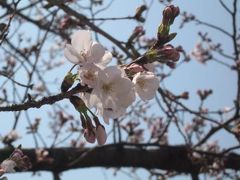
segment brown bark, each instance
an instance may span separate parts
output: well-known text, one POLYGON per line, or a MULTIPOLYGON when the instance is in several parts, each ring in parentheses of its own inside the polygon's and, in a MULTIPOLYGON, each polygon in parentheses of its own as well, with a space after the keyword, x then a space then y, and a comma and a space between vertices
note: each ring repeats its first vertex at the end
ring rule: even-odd
MULTIPOLYGON (((47 161, 37 162, 36 160, 35 149, 23 149, 24 153, 29 156, 33 165, 32 169, 29 169, 29 171, 46 171, 59 172, 71 169, 91 167, 131 167, 151 169, 158 169, 175 171, 182 173, 198 174, 202 168, 212 164, 214 159, 224 159, 224 164, 226 169, 240 170, 240 155, 232 153, 227 155, 211 153, 199 152, 205 156, 205 161, 195 163, 190 160, 189 155, 189 149, 185 146, 155 146, 148 144, 143 145, 139 144, 138 145, 128 144, 111 144, 100 147, 92 148, 59 148, 47 149, 49 152, 49 158, 53 158, 53 161, 47 161)), ((1 149, 0 152, 1 155, 0 158, 1 161, 8 157, 12 150, 10 149, 1 149)))

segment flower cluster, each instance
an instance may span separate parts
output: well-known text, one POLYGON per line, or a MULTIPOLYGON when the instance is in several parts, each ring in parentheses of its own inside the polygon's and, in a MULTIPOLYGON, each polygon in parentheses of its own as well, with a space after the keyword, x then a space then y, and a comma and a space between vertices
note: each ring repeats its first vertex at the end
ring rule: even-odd
MULTIPOLYGON (((136 99, 136 94, 144 101, 152 99, 159 85, 159 81, 153 72, 148 71, 140 65, 133 65, 122 68, 118 66, 107 66, 111 60, 112 54, 106 50, 101 44, 92 40, 90 31, 84 30, 80 30, 72 34, 71 40, 71 44, 67 44, 64 53, 66 58, 73 63, 79 65, 79 69, 78 73, 81 84, 87 86, 92 89, 91 93, 82 93, 80 96, 84 101, 88 108, 94 107, 97 111, 97 114, 103 117, 104 121, 108 124, 110 118, 117 118, 125 114, 126 110, 136 99), (128 74, 129 70, 131 73, 131 78, 128 74)), ((86 132, 85 135, 86 139, 92 139, 88 136, 95 133, 89 133, 97 131, 89 131, 93 128, 86 128, 86 132)))
POLYGON ((0 176, 4 174, 4 173, 8 173, 15 172, 15 168, 19 169, 20 170, 26 170, 31 168, 32 166, 32 165, 28 156, 24 155, 22 151, 19 149, 15 149, 13 153, 11 154, 9 158, 5 159, 0 165, 0 176))

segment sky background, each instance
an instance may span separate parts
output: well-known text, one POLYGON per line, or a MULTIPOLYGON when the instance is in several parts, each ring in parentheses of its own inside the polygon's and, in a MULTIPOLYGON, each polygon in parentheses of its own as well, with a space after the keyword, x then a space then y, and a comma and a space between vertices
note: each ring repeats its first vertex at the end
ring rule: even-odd
MULTIPOLYGON (((234 73, 226 68, 216 63, 209 62, 207 65, 203 65, 193 59, 186 65, 182 66, 175 71, 169 79, 165 82, 165 86, 173 92, 178 94, 186 90, 190 92, 191 99, 185 103, 196 110, 200 102, 195 94, 198 89, 213 89, 214 93, 207 102, 205 106, 215 110, 226 107, 231 107, 236 93, 236 78, 234 73)), ((196 0, 192 1, 184 0, 177 0, 172 3, 180 8, 181 12, 186 11, 195 15, 203 21, 213 23, 231 32, 231 21, 230 17, 219 4, 217 0, 196 0)), ((200 39, 197 35, 199 30, 209 32, 209 35, 217 42, 221 42, 227 53, 232 53, 232 44, 225 36, 211 29, 201 26, 197 26, 193 23, 187 25, 182 29, 178 29, 182 18, 178 17, 171 29, 171 32, 178 32, 177 37, 171 42, 174 46, 181 45, 188 53, 191 52, 195 45, 200 39)), ((72 170, 64 172, 61 177, 62 180, 77 179, 90 179, 107 180, 114 179, 118 180, 131 179, 127 174, 131 172, 123 167, 123 171, 117 172, 117 176, 114 176, 114 169, 92 168, 84 169, 72 170)), ((143 0, 115 0, 111 7, 99 15, 99 17, 122 17, 134 14, 136 8, 142 4, 143 0)), ((101 26, 105 31, 109 32, 112 36, 122 40, 126 40, 132 32, 135 27, 139 23, 127 20, 125 21, 114 21, 106 23, 101 26)), ((164 8, 157 0, 153 0, 148 16, 144 25, 147 37, 155 37, 158 26, 161 20, 161 15, 164 8)), ((48 180, 52 179, 52 173, 41 172, 41 176, 34 176, 30 173, 20 173, 6 175, 11 180, 15 179, 22 180, 30 179, 37 180, 43 179, 48 180)), ((3 135, 7 133, 12 126, 12 123, 5 123, 12 118, 13 114, 0 112, 0 134, 3 135)), ((212 138, 211 140, 220 139, 219 143, 227 147, 235 143, 230 136, 222 131, 212 138)), ((182 140, 172 129, 169 138, 170 144, 181 144, 182 140)), ((133 179, 148 179, 148 172, 142 169, 138 169, 136 178, 132 173, 133 179)), ((18 141, 24 147, 32 147, 32 136, 27 136, 23 139, 18 141)), ((36 116, 38 115, 44 118, 43 112, 50 107, 45 106, 40 110, 28 110, 30 114, 36 116)), ((59 74, 62 78, 72 64, 66 62, 66 67, 57 72, 52 72, 59 74)), ((27 124, 24 120, 17 129, 23 137, 27 124)), ((111 48, 112 44, 107 40, 100 36, 100 41, 105 46, 111 48)), ((44 128, 49 122, 45 121, 45 123, 39 130, 43 133, 49 134, 49 132, 45 132, 44 128)), ((182 176, 172 179, 191 179, 188 177, 182 176)), ((34 33, 34 28, 31 30, 27 29, 29 34, 34 33)), ((59 60, 67 61, 63 56, 59 60)), ((24 27, 22 31, 26 31, 27 27, 24 27)), ((157 107, 151 111, 157 111, 157 107)), ((60 89, 55 89, 56 93, 60 89)), ((146 0, 147 4, 151 1, 146 0)), ((111 124, 108 128, 112 127, 111 124)), ((231 2, 231 0, 226 2, 231 2)))

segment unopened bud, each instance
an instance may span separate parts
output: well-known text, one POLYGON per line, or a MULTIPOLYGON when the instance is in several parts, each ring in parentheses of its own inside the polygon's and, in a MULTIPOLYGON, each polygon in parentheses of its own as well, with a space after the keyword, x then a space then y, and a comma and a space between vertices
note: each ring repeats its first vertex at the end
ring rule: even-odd
POLYGON ((169 23, 172 24, 173 24, 174 21, 176 17, 180 14, 180 10, 179 7, 176 7, 173 5, 168 6, 170 7, 172 11, 172 15, 169 23))
POLYGON ((168 5, 163 11, 163 17, 162 24, 167 25, 168 25, 169 22, 171 17, 172 17, 173 13, 172 10, 168 5))
POLYGON ((101 125, 98 125, 96 129, 96 133, 97 141, 99 145, 104 145, 107 139, 107 136, 104 126, 100 124, 101 125))
POLYGON ((177 49, 170 45, 167 45, 163 47, 160 51, 160 52, 163 56, 164 59, 172 60, 173 61, 178 61, 180 57, 180 54, 177 49))
POLYGON ((94 143, 96 140, 96 129, 93 125, 91 120, 89 116, 85 113, 84 116, 85 114, 86 120, 86 129, 84 131, 84 136, 87 142, 92 143, 94 143))
POLYGON ((88 129, 88 128, 84 130, 84 138, 85 138, 87 142, 91 143, 95 143, 96 139, 96 134, 94 130, 96 129, 88 129))
POLYGON ((132 64, 125 69, 128 70, 134 73, 136 73, 144 71, 144 70, 143 66, 140 65, 136 63, 134 63, 132 64))
POLYGON ((184 92, 181 94, 181 98, 184 99, 188 99, 189 97, 189 93, 188 92, 184 92))
POLYGON ((165 45, 167 46, 164 46, 159 49, 151 49, 146 53, 146 57, 147 57, 149 63, 156 61, 163 63, 169 64, 170 67, 172 64, 176 64, 174 63, 179 60, 180 56, 180 54, 177 49, 170 45, 165 45))

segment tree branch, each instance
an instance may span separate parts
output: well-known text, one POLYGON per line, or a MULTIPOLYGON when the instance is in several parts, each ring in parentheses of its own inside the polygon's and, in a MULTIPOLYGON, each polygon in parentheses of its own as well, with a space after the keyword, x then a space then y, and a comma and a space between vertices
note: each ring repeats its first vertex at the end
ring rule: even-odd
MULTIPOLYGON (((121 143, 119 144, 111 144, 99 147, 91 148, 61 148, 47 149, 49 152, 49 158, 52 158, 52 161, 45 161, 37 162, 35 151, 35 149, 23 149, 24 153, 29 156, 33 165, 32 169, 29 169, 30 172, 39 171, 50 171, 56 173, 71 169, 91 167, 131 167, 151 169, 158 169, 174 171, 191 174, 196 178, 202 168, 212 164, 214 159, 224 159, 224 164, 226 169, 240 170, 240 155, 232 153, 227 155, 201 152, 204 157, 204 161, 193 162, 189 157, 190 149, 186 146, 164 146, 148 144, 131 144, 121 143)), ((0 149, 0 162, 7 158, 12 151, 11 149, 0 149)))
POLYGON ((78 85, 69 91, 65 93, 60 93, 56 95, 51 96, 42 98, 41 100, 37 101, 34 100, 25 102, 26 103, 19 104, 15 104, 8 106, 0 107, 0 112, 3 111, 19 111, 26 110, 32 108, 39 108, 44 105, 48 104, 52 104, 62 100, 68 98, 73 95, 80 92, 86 92, 90 90, 87 86, 81 86, 79 83, 78 85))

